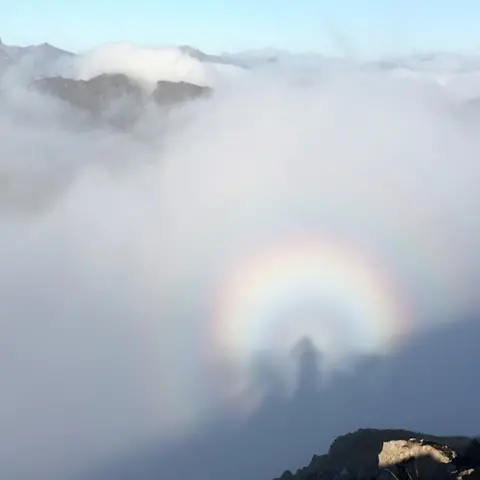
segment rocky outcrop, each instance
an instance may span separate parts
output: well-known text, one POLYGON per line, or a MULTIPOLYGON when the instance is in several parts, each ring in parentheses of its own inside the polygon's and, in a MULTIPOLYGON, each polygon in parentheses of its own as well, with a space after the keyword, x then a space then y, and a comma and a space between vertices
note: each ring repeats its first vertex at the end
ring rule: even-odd
POLYGON ((365 429, 337 438, 330 447, 328 454, 313 457, 309 465, 294 474, 287 470, 278 480, 417 480, 480 479, 480 441, 465 437, 438 437, 401 430, 381 430, 365 429))

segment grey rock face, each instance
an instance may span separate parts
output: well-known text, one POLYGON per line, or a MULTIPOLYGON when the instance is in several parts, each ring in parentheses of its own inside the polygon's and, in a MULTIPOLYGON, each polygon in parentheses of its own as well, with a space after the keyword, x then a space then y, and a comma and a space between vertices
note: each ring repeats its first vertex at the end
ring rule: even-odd
POLYGON ((289 470, 276 480, 428 480, 473 479, 480 478, 480 444, 477 440, 464 437, 438 437, 399 430, 361 430, 338 438, 333 443, 327 455, 313 457, 309 465, 293 474, 289 470))

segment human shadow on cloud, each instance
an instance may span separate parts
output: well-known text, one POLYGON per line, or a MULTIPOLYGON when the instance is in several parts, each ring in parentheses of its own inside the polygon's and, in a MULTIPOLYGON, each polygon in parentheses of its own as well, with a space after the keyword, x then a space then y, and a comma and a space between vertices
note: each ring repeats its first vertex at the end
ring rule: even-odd
POLYGON ((295 356, 297 363, 296 383, 294 393, 289 395, 273 371, 263 377, 268 387, 261 403, 247 419, 240 423, 227 415, 219 415, 215 421, 191 438, 162 451, 154 444, 143 447, 130 455, 123 455, 121 460, 108 462, 105 466, 88 472, 88 479, 117 480, 174 480, 192 478, 199 480, 268 480, 276 477, 286 469, 294 470, 307 463, 314 454, 325 453, 335 437, 359 428, 398 428, 426 432, 436 435, 478 435, 480 429, 478 413, 480 390, 478 383, 480 368, 480 319, 476 317, 460 322, 453 323, 409 337, 400 350, 388 357, 362 357, 352 368, 325 379, 321 375, 321 356, 309 339, 305 339, 296 347, 295 356))

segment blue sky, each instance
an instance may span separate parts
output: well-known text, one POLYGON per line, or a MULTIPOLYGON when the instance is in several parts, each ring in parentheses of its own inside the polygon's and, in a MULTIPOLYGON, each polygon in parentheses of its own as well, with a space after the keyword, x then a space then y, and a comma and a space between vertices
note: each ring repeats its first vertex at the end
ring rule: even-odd
POLYGON ((128 41, 144 44, 189 44, 210 52, 235 51, 268 47, 273 47, 298 51, 312 50, 321 52, 343 54, 349 50, 358 55, 370 55, 417 50, 449 50, 480 48, 480 30, 477 23, 480 18, 480 0, 229 0, 139 0, 133 1, 111 0, 87 0, 72 2, 61 0, 0 0, 0 37, 7 44, 33 44, 45 41, 70 50, 81 51, 100 43, 112 41, 128 41))

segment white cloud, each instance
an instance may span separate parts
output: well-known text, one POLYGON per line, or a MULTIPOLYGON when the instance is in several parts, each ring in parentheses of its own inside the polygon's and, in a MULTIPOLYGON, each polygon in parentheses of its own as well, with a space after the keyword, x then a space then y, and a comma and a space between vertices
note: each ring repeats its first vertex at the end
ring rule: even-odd
POLYGON ((236 67, 218 64, 205 63, 189 55, 177 47, 172 46, 156 47, 138 46, 126 43, 113 43, 98 47, 76 58, 72 66, 71 77, 86 80, 98 75, 106 73, 122 73, 142 82, 155 83, 159 80, 176 81, 183 81, 204 86, 212 86, 222 79, 226 75, 238 74, 241 70, 236 67))
MULTIPOLYGON (((0 404, 1 443, 9 446, 0 453, 0 464, 9 471, 42 480, 80 466, 140 438, 160 431, 166 439, 193 426, 201 415, 214 414, 226 388, 219 372, 217 340, 228 334, 228 318, 217 319, 215 299, 232 262, 241 261, 249 250, 267 241, 274 245, 299 232, 332 236, 377 258, 402 293, 411 324, 422 328, 477 307, 475 286, 480 278, 478 199, 480 144, 476 130, 452 112, 449 92, 428 83, 397 79, 379 70, 365 72, 350 64, 312 71, 273 67, 240 80, 236 77, 209 102, 177 112, 163 136, 147 135, 142 142, 132 136, 99 131, 79 134, 64 129, 60 107, 36 97, 10 97, 0 112, 0 185, 15 185, 15 202, 10 189, 2 186, 0 254, 0 377, 3 383, 0 404)), ((79 60, 77 74, 84 78, 100 73, 120 71, 150 81, 160 78, 206 83, 212 74, 205 66, 172 50, 144 50, 118 45, 100 47, 79 60)), ((240 368, 258 345, 257 332, 247 323, 244 340, 240 368)), ((275 318, 262 318, 266 332, 264 348, 271 348, 268 332, 275 333, 275 318)), ((293 332, 318 337, 323 331, 293 332)))

